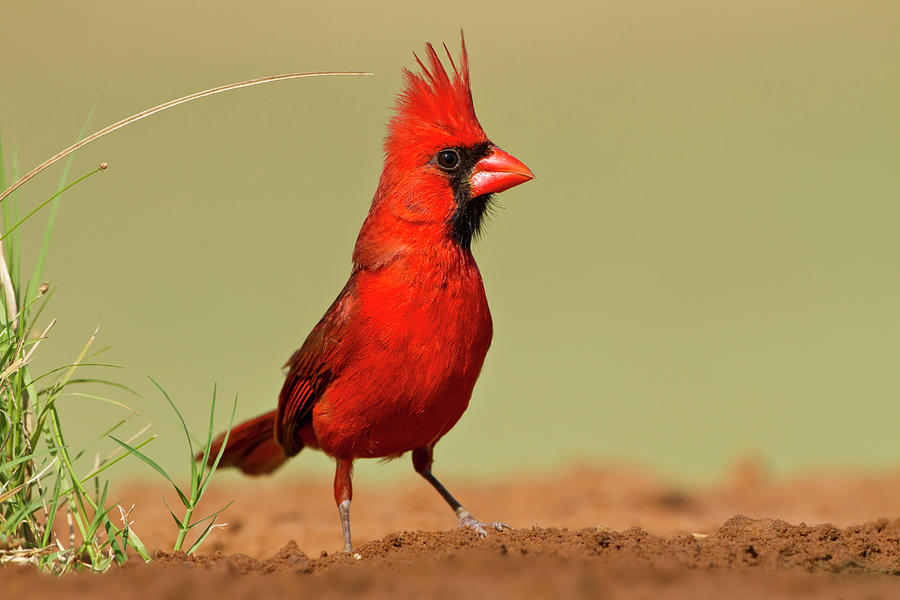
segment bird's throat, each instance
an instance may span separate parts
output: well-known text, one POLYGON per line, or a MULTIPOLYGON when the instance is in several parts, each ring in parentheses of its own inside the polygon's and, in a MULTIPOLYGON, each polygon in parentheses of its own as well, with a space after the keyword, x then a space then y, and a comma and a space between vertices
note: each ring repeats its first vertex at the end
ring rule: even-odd
POLYGON ((490 208, 491 195, 487 194, 471 198, 467 188, 457 191, 456 196, 457 208, 450 220, 450 235, 457 244, 466 250, 470 249, 472 240, 480 234, 482 225, 485 217, 490 208))

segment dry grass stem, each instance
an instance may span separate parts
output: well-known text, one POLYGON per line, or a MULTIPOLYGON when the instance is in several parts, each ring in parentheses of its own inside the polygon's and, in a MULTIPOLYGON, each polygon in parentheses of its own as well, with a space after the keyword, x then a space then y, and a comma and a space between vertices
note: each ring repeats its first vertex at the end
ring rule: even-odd
MULTIPOLYGON (((227 91, 268 83, 292 79, 333 76, 366 76, 374 74, 366 72, 350 72, 331 71, 323 72, 294 73, 268 76, 220 86, 191 94, 156 106, 145 110, 106 127, 83 139, 48 159, 27 173, 8 188, 0 194, 0 202, 19 187, 42 171, 61 159, 91 142, 116 130, 136 122, 157 113, 188 102, 227 91)), ((101 170, 105 168, 106 163, 102 163, 101 170)))

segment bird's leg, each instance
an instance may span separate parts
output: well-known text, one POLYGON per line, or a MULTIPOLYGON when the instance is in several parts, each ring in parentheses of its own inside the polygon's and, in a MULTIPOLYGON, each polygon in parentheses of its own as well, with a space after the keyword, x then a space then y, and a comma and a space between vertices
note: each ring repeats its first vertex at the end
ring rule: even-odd
POLYGON ((334 495, 340 516, 344 541, 344 551, 348 553, 352 553, 353 549, 351 538, 349 509, 352 497, 352 473, 353 459, 348 459, 338 458, 337 460, 334 483, 334 495))
POLYGON ((471 528, 482 537, 487 535, 486 527, 500 531, 512 528, 505 523, 499 522, 486 523, 480 522, 459 503, 431 472, 433 448, 429 446, 414 450, 412 456, 414 469, 433 486, 454 511, 458 518, 458 526, 471 528))

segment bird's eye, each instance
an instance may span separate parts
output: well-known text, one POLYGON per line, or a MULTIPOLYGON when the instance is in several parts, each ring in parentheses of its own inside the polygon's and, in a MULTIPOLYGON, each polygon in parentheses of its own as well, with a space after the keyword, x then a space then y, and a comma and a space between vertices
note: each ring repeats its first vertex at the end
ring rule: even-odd
POLYGON ((453 149, 444 149, 437 153, 435 159, 438 166, 446 170, 453 170, 460 164, 460 158, 458 152, 453 149))

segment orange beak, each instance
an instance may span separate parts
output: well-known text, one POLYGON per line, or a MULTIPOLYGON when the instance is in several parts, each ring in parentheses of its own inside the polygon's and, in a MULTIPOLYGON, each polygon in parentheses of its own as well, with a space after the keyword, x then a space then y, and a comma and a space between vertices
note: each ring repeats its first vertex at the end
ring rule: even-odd
POLYGON ((474 197, 486 194, 498 193, 535 178, 533 172, 523 163, 509 154, 498 148, 494 147, 489 155, 476 162, 470 181, 471 196, 474 197))

